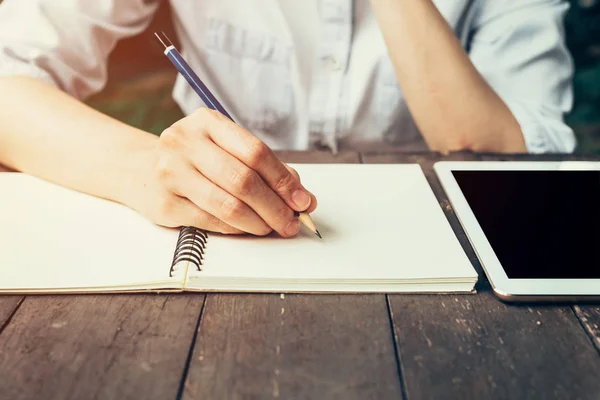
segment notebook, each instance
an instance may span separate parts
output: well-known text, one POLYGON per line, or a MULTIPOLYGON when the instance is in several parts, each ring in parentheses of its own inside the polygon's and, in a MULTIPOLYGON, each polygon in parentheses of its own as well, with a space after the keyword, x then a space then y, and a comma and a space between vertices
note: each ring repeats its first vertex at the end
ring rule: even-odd
POLYGON ((214 234, 190 227, 175 229, 156 226, 128 207, 64 188, 32 176, 19 173, 0 173, 0 293, 57 293, 173 291, 273 292, 472 292, 477 275, 454 234, 418 165, 400 165, 296 164, 302 183, 318 197, 318 209, 310 215, 324 238, 320 239, 303 226, 295 238, 282 238, 274 234, 265 237, 214 234))

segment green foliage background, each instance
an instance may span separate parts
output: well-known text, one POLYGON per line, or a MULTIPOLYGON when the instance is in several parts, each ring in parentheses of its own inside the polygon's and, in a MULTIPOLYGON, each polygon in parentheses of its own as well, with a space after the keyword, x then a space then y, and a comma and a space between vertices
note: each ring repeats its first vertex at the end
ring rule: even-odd
POLYGON ((567 34, 567 43, 575 61, 576 71, 574 78, 575 103, 572 111, 566 118, 567 122, 575 131, 578 137, 580 152, 600 154, 600 0, 571 0, 571 8, 565 22, 565 26, 567 34))

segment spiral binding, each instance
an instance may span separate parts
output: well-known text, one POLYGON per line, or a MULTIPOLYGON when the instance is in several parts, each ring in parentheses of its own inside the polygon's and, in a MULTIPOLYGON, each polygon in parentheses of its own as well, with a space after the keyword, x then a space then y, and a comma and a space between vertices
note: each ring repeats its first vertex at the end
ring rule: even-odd
POLYGON ((208 236, 207 232, 194 227, 187 226, 180 229, 179 237, 177 242, 173 260, 169 273, 170 278, 171 277, 175 267, 178 263, 186 261, 194 265, 199 272, 204 259, 204 253, 208 236))

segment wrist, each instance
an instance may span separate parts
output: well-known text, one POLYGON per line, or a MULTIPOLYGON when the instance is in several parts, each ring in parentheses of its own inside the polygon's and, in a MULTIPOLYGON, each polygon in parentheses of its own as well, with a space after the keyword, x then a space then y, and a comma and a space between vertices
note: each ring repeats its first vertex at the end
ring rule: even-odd
POLYGON ((123 147, 119 159, 123 160, 121 167, 121 174, 118 178, 118 189, 114 200, 138 211, 141 206, 140 201, 144 200, 144 189, 147 184, 148 178, 152 170, 159 137, 153 134, 142 132, 134 137, 127 143, 123 147))

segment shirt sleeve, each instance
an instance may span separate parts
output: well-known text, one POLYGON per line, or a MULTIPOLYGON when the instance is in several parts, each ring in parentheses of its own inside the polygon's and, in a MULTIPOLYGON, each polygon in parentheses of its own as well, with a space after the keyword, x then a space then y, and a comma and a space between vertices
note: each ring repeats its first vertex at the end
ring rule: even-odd
POLYGON ((565 43, 563 19, 569 7, 568 2, 561 0, 522 0, 516 1, 482 0, 477 2, 469 51, 469 56, 477 69, 510 109, 521 128, 528 152, 533 153, 570 153, 575 149, 576 141, 573 132, 564 122, 564 114, 570 111, 573 101, 572 86, 573 62, 565 43))
POLYGON ((77 98, 82 99, 102 89, 107 79, 107 57, 119 39, 137 34, 146 28, 158 6, 158 0, 104 0, 100 1, 80 0, 4 0, 0 6, 0 76, 27 76, 40 79, 55 86, 77 98))

